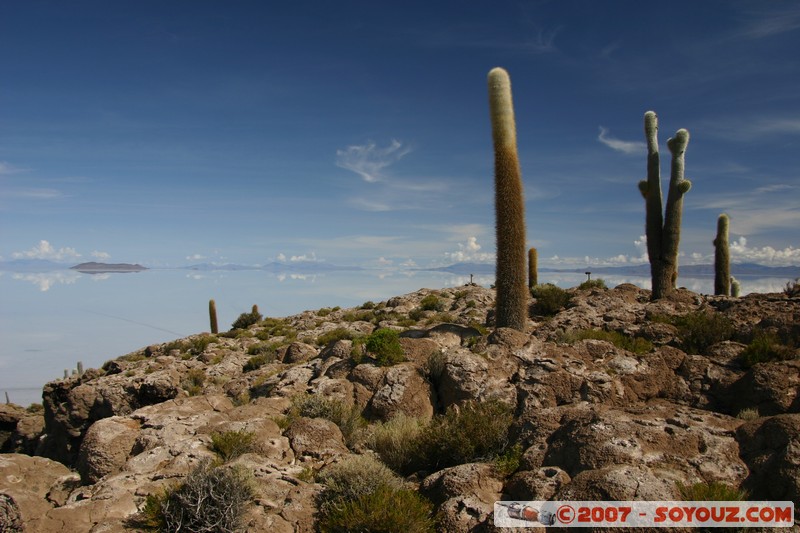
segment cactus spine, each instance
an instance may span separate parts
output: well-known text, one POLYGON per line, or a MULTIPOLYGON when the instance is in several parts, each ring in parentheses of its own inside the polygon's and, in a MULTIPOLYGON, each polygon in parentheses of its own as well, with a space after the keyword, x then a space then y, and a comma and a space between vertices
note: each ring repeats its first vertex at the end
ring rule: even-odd
POLYGON ((530 247, 528 254, 528 271, 529 289, 533 289, 538 283, 538 254, 536 248, 530 247))
POLYGON ((497 256, 496 261, 496 327, 508 327, 523 331, 527 321, 527 310, 528 292, 526 288, 526 243, 522 179, 517 150, 515 122, 509 74, 503 69, 498 67, 491 70, 488 75, 489 102, 495 158, 495 199, 497 256))
POLYGON ((212 334, 218 334, 218 325, 216 307, 214 298, 209 301, 210 330, 212 334))
POLYGON ((729 218, 726 214, 722 214, 718 217, 717 226, 717 232, 716 237, 713 243, 715 247, 715 267, 714 294, 727 296, 731 294, 731 279, 730 264, 729 241, 729 218))
POLYGON ((646 230, 648 254, 651 267, 652 299, 656 300, 667 296, 675 289, 678 275, 678 254, 683 197, 691 189, 691 181, 684 179, 685 152, 689 139, 689 132, 684 129, 678 130, 673 138, 666 142, 672 156, 670 179, 664 216, 662 216, 662 198, 659 155, 657 138, 658 124, 656 113, 648 110, 644 117, 645 134, 647 142, 647 179, 639 182, 639 189, 645 199, 646 211, 646 230))

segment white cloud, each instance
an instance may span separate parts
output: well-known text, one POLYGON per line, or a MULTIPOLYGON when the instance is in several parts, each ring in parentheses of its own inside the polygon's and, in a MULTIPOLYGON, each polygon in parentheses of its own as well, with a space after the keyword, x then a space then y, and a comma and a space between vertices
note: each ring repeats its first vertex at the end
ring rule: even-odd
POLYGON ((444 254, 447 260, 455 263, 466 262, 488 262, 496 260, 496 254, 480 252, 482 247, 477 241, 476 236, 469 236, 465 243, 458 243, 458 250, 453 252, 447 252, 444 254))
POLYGON ((95 258, 102 261, 105 261, 111 258, 111 256, 109 253, 101 251, 92 251, 90 255, 95 258))
POLYGON ((186 260, 193 261, 201 260, 206 258, 207 257, 200 254, 191 254, 193 255, 186 256, 186 260))
POLYGON ((378 258, 377 263, 381 266, 391 266, 394 262, 393 260, 387 259, 382 256, 378 258))
POLYGON ((770 246, 760 247, 748 247, 746 237, 743 236, 735 241, 731 242, 729 246, 732 261, 737 262, 753 262, 769 266, 800 266, 800 248, 794 248, 792 245, 782 249, 776 249, 770 246))
POLYGON ((3 191, 3 195, 10 198, 30 198, 42 200, 57 198, 63 196, 61 192, 55 189, 49 188, 14 188, 3 191))
POLYGON ((293 262, 314 262, 318 261, 318 260, 314 251, 309 254, 291 256, 290 261, 293 262))
POLYGON ((399 264, 400 267, 409 268, 414 268, 418 266, 416 262, 412 259, 410 259, 410 258, 399 264))
POLYGON ((285 262, 287 258, 287 257, 285 254, 281 253, 279 253, 277 257, 277 261, 281 262, 285 262))
POLYGON ((367 182, 372 183, 382 181, 385 177, 382 173, 384 169, 399 160, 412 150, 405 146, 399 141, 393 139, 389 146, 383 148, 379 147, 373 142, 362 145, 352 145, 344 149, 337 150, 336 157, 336 165, 340 167, 354 172, 362 177, 367 182))
POLYGON ((646 150, 646 143, 638 141, 625 141, 610 137, 608 134, 608 130, 602 126, 599 127, 600 132, 597 139, 603 144, 617 151, 627 154, 644 154, 646 150))
POLYGON ((38 245, 27 251, 21 252, 16 252, 12 253, 12 257, 16 259, 37 259, 59 261, 74 260, 82 256, 73 248, 62 248, 56 249, 46 240, 41 240, 38 245))

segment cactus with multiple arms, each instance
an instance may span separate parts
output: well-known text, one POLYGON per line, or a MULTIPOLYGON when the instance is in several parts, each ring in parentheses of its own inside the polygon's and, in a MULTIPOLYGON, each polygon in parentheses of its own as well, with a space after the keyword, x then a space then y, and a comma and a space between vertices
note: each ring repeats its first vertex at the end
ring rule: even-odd
POLYGON ((725 214, 721 214, 718 218, 716 239, 713 242, 715 249, 715 267, 714 290, 714 295, 731 295, 731 281, 729 243, 729 217, 725 214))
POLYGON ((681 128, 667 143, 672 156, 670 179, 665 211, 662 216, 662 198, 658 144, 657 137, 658 125, 656 113, 649 111, 645 115, 644 120, 648 154, 647 161, 647 179, 639 182, 639 189, 645 199, 646 211, 646 230, 648 254, 651 267, 652 299, 656 300, 668 296, 676 287, 678 268, 678 254, 683 197, 691 189, 691 182, 684 178, 684 155, 689 139, 689 132, 681 128))
POLYGON ((491 70, 488 75, 489 100, 495 158, 495 197, 497 257, 496 262, 496 327, 508 327, 523 331, 527 321, 528 292, 526 288, 526 244, 522 179, 517 150, 515 120, 511 92, 510 78, 505 70, 499 67, 491 70))

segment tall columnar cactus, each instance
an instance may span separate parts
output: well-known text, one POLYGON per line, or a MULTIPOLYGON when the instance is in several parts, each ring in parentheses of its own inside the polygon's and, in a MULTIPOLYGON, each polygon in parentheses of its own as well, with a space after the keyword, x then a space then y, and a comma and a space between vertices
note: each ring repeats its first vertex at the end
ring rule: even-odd
POLYGON ((537 248, 531 247, 528 252, 528 277, 529 289, 533 289, 538 283, 538 257, 537 248))
POLYGON ((495 199, 497 256, 496 261, 496 326, 512 328, 524 331, 527 320, 528 291, 526 287, 526 244, 523 191, 520 166, 517 153, 516 132, 509 74, 503 69, 498 67, 491 70, 488 75, 489 102, 495 158, 495 199))
POLYGON ((726 214, 722 214, 718 217, 716 238, 713 242, 715 249, 715 269, 714 294, 727 296, 731 294, 731 275, 730 264, 729 241, 729 218, 726 214))
POLYGON ((691 188, 691 181, 684 179, 685 152, 689 139, 689 131, 680 128, 674 136, 666 142, 672 156, 670 179, 665 211, 662 217, 662 198, 659 155, 657 138, 658 124, 656 113, 648 110, 644 117, 645 134, 647 142, 647 179, 639 182, 639 189, 645 199, 646 211, 646 231, 648 252, 651 269, 652 299, 656 300, 667 296, 675 289, 678 275, 678 255, 683 197, 691 188))
POLYGON ((212 334, 218 334, 218 328, 217 315, 215 302, 212 298, 209 302, 210 329, 212 334))

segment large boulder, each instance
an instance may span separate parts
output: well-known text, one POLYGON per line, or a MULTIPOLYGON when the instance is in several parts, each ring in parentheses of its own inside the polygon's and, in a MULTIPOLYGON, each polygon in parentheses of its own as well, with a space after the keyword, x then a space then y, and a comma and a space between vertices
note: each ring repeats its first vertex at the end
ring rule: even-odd
POLYGON ((413 364, 405 363, 389 367, 384 376, 383 384, 372 397, 368 408, 374 417, 387 420, 400 412, 410 416, 429 419, 433 416, 436 402, 436 395, 430 383, 422 377, 419 371, 413 364))
POLYGON ((742 457, 749 467, 749 474, 743 486, 748 489, 753 499, 800 502, 800 414, 783 414, 776 416, 754 420, 746 423, 739 427, 736 436, 740 446, 742 457))
POLYGON ((326 459, 338 455, 348 454, 349 452, 344 442, 342 432, 336 424, 326 419, 299 417, 285 430, 285 435, 289 440, 295 456, 310 456, 317 459, 326 459))
POLYGON ((96 422, 87 431, 82 443, 79 454, 77 468, 83 482, 87 484, 94 484, 106 475, 116 473, 122 470, 130 455, 139 435, 140 428, 138 421, 125 417, 116 416, 103 419, 96 422))

